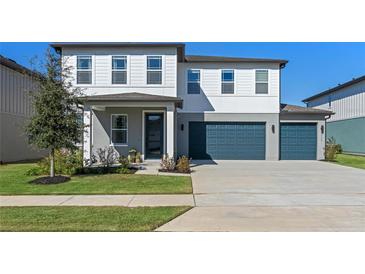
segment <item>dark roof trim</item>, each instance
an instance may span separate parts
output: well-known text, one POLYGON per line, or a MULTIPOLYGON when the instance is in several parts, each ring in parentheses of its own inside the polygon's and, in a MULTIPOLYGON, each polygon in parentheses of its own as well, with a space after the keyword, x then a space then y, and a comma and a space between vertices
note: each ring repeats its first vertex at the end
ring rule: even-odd
POLYGON ((223 62, 228 63, 251 62, 255 63, 259 62, 260 63, 279 63, 281 67, 285 67, 285 66, 288 62, 287 60, 277 59, 257 58, 248 58, 234 57, 214 56, 210 56, 190 55, 186 55, 185 58, 185 62, 193 63, 196 62, 223 62))
POLYGON ((155 43, 127 42, 66 42, 62 43, 52 43, 49 45, 59 52, 62 51, 62 48, 67 47, 80 47, 84 48, 97 47, 173 47, 177 48, 177 50, 179 62, 182 62, 185 54, 185 44, 183 43, 155 43))
POLYGON ((23 74, 28 74, 26 75, 32 76, 36 75, 36 72, 33 71, 17 63, 13 60, 0 55, 0 64, 5 66, 13 70, 23 74))
POLYGON ((306 103, 312 100, 320 97, 331 93, 341 89, 352 85, 362 81, 365 80, 365 75, 360 77, 352 79, 352 80, 345 83, 337 86, 333 88, 327 90, 302 100, 302 102, 306 103))
POLYGON ((294 105, 284 104, 280 104, 280 111, 281 113, 292 114, 314 114, 333 115, 334 113, 334 112, 326 110, 313 108, 307 107, 303 107, 294 105))
POLYGON ((142 93, 132 92, 130 93, 126 93, 110 94, 100 95, 84 96, 79 98, 81 101, 86 102, 103 102, 101 101, 110 102, 165 102, 173 102, 178 107, 182 107, 183 100, 181 98, 177 97, 166 96, 146 94, 142 93))

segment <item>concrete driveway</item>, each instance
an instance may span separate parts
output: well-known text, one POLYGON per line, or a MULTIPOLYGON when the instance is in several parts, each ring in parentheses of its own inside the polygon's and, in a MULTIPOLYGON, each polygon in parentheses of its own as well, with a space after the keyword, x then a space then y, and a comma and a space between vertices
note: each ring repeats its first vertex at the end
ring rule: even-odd
POLYGON ((365 170, 357 169, 324 162, 310 161, 217 161, 213 163, 201 162, 194 163, 192 176, 195 202, 196 207, 179 217, 159 228, 160 231, 365 231, 365 170))

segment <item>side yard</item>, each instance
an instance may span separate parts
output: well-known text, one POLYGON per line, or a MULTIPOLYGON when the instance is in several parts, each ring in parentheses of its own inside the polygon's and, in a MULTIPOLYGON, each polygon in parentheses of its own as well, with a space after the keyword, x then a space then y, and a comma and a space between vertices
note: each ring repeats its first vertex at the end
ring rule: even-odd
POLYGON ((37 177, 27 175, 27 171, 36 165, 31 163, 23 163, 21 164, 11 164, 0 166, 0 195, 26 195, 69 194, 160 194, 188 194, 192 193, 191 177, 177 176, 162 176, 150 175, 120 174, 84 175, 72 176, 70 181, 58 184, 45 185, 32 184, 28 183, 37 177))
POLYGON ((365 169, 365 156, 352 155, 342 154, 337 154, 336 159, 332 162, 342 165, 356 168, 365 169))

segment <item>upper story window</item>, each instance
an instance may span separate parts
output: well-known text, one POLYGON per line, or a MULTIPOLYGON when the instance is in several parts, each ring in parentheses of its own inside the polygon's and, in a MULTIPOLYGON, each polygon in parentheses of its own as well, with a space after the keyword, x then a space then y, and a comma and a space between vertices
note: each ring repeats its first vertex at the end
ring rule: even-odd
POLYGON ((268 70, 256 70, 256 76, 255 74, 256 84, 256 94, 268 94, 268 70))
POLYGON ((160 56, 147 56, 147 84, 162 84, 162 57, 160 56))
POLYGON ((190 94, 199 94, 200 92, 200 70, 190 69, 188 71, 187 78, 188 76, 187 87, 187 93, 190 94))
POLYGON ((111 117, 111 144, 116 145, 126 145, 128 141, 128 118, 126 114, 112 114, 111 117))
POLYGON ((221 75, 221 90, 222 94, 233 94, 234 92, 234 70, 222 70, 221 75))
POLYGON ((112 84, 127 84, 127 57, 125 56, 112 56, 112 84))
POLYGON ((92 57, 90 56, 77 56, 77 84, 92 84, 92 57))

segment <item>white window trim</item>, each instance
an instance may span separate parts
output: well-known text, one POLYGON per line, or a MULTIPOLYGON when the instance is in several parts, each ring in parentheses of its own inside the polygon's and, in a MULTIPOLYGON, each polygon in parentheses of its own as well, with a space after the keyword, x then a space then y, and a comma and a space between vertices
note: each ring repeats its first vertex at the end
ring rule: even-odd
POLYGON ((94 65, 94 59, 93 55, 89 55, 85 54, 87 55, 77 55, 76 58, 76 85, 79 86, 92 86, 94 82, 94 69, 93 71, 94 65), (91 72, 91 83, 89 84, 79 84, 78 81, 78 72, 80 71, 87 71, 91 72), (91 61, 91 69, 79 69, 77 65, 77 64, 79 57, 90 57, 91 61))
POLYGON ((122 114, 118 113, 116 114, 111 114, 110 123, 110 146, 117 146, 115 147, 122 146, 128 146, 128 134, 129 128, 128 115, 126 114, 122 114), (126 129, 114 129, 113 128, 113 116, 125 116, 127 119, 127 125, 126 129), (126 131, 126 143, 113 143, 112 136, 112 135, 113 130, 114 130, 126 131))
POLYGON ((201 88, 202 84, 202 79, 201 74, 202 76, 201 69, 188 68, 186 71, 186 94, 191 95, 200 95, 201 92, 199 90, 199 93, 189 93, 188 86, 189 83, 197 83, 195 82, 190 82, 189 79, 188 74, 189 76, 189 70, 198 71, 199 71, 199 84, 201 88))
POLYGON ((111 85, 116 86, 124 86, 128 85, 129 81, 129 76, 128 69, 129 63, 128 56, 124 55, 112 55, 111 58, 111 71, 110 80, 111 85), (125 71, 126 73, 126 83, 124 84, 116 83, 115 85, 113 82, 113 72, 117 72, 119 71, 125 71), (124 69, 113 69, 113 57, 121 58, 126 60, 126 68, 124 69))
POLYGON ((164 82, 164 69, 163 71, 164 63, 164 59, 162 55, 147 55, 146 58, 145 62, 146 66, 146 85, 149 86, 162 86, 164 82), (161 72, 161 83, 159 84, 149 84, 148 81, 148 72, 150 71, 161 72), (156 58, 160 58, 161 60, 161 68, 159 69, 149 69, 148 66, 148 59, 149 57, 156 58))
POLYGON ((235 69, 221 69, 220 73, 221 81, 220 87, 221 89, 221 94, 224 95, 234 95, 236 92, 236 83, 235 78, 236 80, 236 74, 235 69), (225 83, 233 83, 233 93, 223 93, 222 84, 225 83), (232 71, 233 73, 233 81, 224 81, 223 78, 223 72, 226 71, 232 71))
POLYGON ((255 69, 254 72, 254 83, 255 95, 261 96, 265 96, 269 95, 270 91, 270 70, 265 68, 260 68, 262 69, 255 69), (256 79, 256 71, 260 71, 263 70, 267 71, 268 75, 268 79, 267 82, 257 82, 256 79), (266 93, 257 93, 256 90, 256 83, 267 83, 268 87, 268 92, 266 93))

